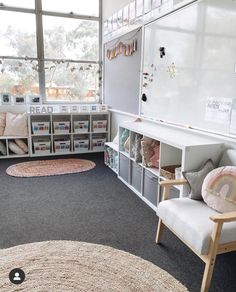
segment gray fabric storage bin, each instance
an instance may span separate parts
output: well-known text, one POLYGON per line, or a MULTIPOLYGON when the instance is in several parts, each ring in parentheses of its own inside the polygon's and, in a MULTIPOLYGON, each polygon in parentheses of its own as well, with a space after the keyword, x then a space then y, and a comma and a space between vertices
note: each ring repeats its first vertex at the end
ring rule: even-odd
POLYGON ((144 197, 154 205, 157 206, 157 202, 158 184, 158 177, 149 171, 145 169, 144 182, 144 197))
POLYGON ((126 181, 128 184, 129 180, 129 158, 121 154, 120 153, 119 168, 119 173, 120 177, 126 181))
POLYGON ((141 192, 141 185, 142 171, 142 167, 138 164, 132 161, 131 178, 131 184, 140 194, 141 192))

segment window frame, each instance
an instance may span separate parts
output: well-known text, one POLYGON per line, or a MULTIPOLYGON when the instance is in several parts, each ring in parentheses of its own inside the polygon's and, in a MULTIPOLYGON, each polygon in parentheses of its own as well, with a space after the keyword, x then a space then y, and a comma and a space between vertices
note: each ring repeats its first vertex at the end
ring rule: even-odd
MULTIPOLYGON (((102 103, 102 86, 100 81, 102 80, 102 22, 102 0, 98 0, 99 2, 99 16, 93 16, 81 15, 73 13, 67 13, 50 11, 46 11, 42 10, 42 0, 34 0, 35 4, 35 9, 16 7, 10 6, 0 5, 0 10, 3 11, 19 12, 24 13, 34 14, 36 19, 36 32, 37 58, 32 58, 28 57, 28 60, 38 61, 39 70, 38 74, 39 84, 39 92, 42 97, 43 103, 48 103, 52 104, 59 103, 81 103, 79 104, 87 103, 102 103), (80 20, 85 20, 94 21, 98 22, 99 29, 98 42, 99 48, 99 52, 98 61, 93 61, 78 59, 79 60, 62 59, 66 62, 81 64, 97 64, 99 67, 99 72, 98 79, 99 87, 98 89, 99 97, 98 101, 93 102, 89 102, 71 101, 65 100, 57 101, 47 100, 46 93, 45 68, 44 64, 48 61, 53 61, 62 60, 55 58, 56 59, 49 58, 45 58, 44 53, 43 23, 43 16, 50 16, 66 18, 72 18, 80 20)), ((21 60, 25 60, 25 57, 0 56, 0 58, 7 59, 21 60)))

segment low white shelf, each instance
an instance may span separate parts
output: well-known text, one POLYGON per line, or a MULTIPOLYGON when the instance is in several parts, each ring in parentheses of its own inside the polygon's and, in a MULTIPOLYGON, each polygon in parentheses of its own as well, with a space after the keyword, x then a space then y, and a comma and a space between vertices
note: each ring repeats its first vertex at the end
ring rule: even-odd
POLYGON ((40 114, 29 114, 28 117, 29 141, 30 156, 52 156, 70 154, 103 152, 105 148, 105 143, 109 141, 110 125, 110 116, 109 112, 90 112, 86 113, 62 113, 40 114))
MULTIPOLYGON (((211 158, 216 164, 225 147, 224 143, 220 143, 216 140, 199 134, 165 125, 160 125, 141 120, 142 121, 128 122, 122 123, 119 127, 118 169, 118 178, 140 197, 143 201, 156 211, 159 202, 162 196, 162 190, 159 185, 159 182, 166 179, 160 172, 163 166, 180 165, 182 171, 188 171, 196 169, 208 159, 211 158), (151 167, 153 168, 146 167, 140 162, 135 162, 132 151, 134 140, 134 135, 139 134, 157 141, 160 143, 159 164, 158 168, 151 167), (128 131, 130 139, 129 152, 121 151, 121 137, 124 130, 128 131)), ((185 196, 189 192, 188 187, 174 187, 171 191, 171 196, 174 197, 185 196)))

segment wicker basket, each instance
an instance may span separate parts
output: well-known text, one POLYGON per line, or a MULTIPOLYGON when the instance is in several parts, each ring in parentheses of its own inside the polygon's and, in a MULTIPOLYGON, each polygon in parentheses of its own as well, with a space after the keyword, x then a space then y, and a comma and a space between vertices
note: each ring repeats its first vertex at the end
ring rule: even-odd
POLYGON ((161 167, 160 172, 161 176, 163 176, 165 178, 173 180, 175 179, 175 169, 181 166, 182 165, 172 165, 168 166, 165 166, 161 167))

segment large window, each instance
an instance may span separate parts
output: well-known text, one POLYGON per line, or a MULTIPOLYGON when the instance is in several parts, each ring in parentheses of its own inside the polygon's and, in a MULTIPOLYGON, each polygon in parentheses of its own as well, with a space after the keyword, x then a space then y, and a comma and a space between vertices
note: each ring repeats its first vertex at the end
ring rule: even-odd
POLYGON ((9 92, 14 95, 41 94, 46 101, 96 102, 99 101, 99 83, 101 71, 99 59, 100 53, 100 28, 99 5, 100 0, 15 0, 4 0, 0 5, 0 92, 9 92))

